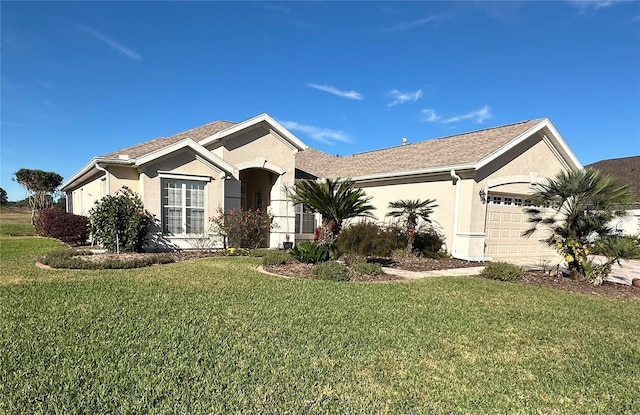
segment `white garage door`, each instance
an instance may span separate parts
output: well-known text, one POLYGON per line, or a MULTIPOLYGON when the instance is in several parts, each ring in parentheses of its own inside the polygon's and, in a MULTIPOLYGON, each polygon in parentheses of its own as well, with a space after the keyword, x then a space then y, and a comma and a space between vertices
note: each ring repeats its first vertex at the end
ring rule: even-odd
POLYGON ((524 195, 490 194, 487 199, 486 234, 487 255, 495 259, 520 257, 547 258, 555 255, 555 251, 547 246, 544 242, 539 242, 544 236, 538 230, 528 238, 522 236, 523 232, 531 226, 528 220, 528 215, 524 213, 523 208, 527 206, 529 202, 524 195))

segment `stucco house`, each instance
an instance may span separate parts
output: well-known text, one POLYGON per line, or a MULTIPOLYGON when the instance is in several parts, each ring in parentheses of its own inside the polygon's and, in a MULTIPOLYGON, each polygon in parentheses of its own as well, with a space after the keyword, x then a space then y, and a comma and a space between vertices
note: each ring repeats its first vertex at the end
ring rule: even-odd
POLYGON ((598 170, 602 173, 617 178, 619 183, 629 185, 635 194, 636 198, 636 202, 632 208, 628 210, 626 216, 614 220, 614 221, 609 225, 623 235, 640 235, 640 156, 632 156, 628 157, 602 160, 588 165, 586 167, 598 170))
POLYGON ((371 196, 377 218, 384 222, 388 202, 399 199, 436 198, 438 206, 432 217, 446 240, 447 248, 455 257, 469 259, 503 258, 528 256, 535 259, 555 254, 539 241, 540 235, 522 239, 521 233, 528 225, 523 209, 527 204, 531 184, 564 170, 581 169, 580 163, 548 119, 539 119, 416 143, 404 143, 399 146, 342 157, 333 156, 310 148, 266 113, 239 123, 218 121, 166 138, 161 138, 94 158, 64 184, 62 190, 67 193, 68 210, 77 214, 87 214, 94 202, 126 185, 140 194, 147 209, 156 215, 162 224, 157 237, 179 247, 190 248, 189 241, 206 230, 208 217, 213 216, 218 208, 228 211, 233 208, 267 208, 274 214, 276 226, 268 237, 268 247, 280 247, 288 236, 297 241, 311 238, 319 219, 302 206, 294 206, 287 200, 284 187, 301 178, 351 178, 371 196))

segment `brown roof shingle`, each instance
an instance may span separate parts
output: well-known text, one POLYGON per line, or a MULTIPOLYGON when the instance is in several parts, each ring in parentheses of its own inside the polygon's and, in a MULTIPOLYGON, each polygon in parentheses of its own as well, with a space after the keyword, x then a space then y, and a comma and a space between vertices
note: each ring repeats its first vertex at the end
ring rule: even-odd
POLYGON ((372 174, 393 173, 475 163, 497 151, 502 147, 543 120, 537 119, 498 127, 399 146, 342 157, 337 157, 311 149, 298 153, 296 157, 296 167, 301 171, 320 177, 355 177, 372 174))
POLYGON ((587 168, 592 168, 598 170, 604 174, 616 177, 621 184, 629 184, 636 196, 636 200, 640 202, 640 156, 632 156, 630 157, 602 160, 585 166, 587 168))
POLYGON ((106 154, 101 157, 110 158, 116 158, 120 155, 127 155, 131 158, 137 158, 152 152, 163 148, 187 138, 189 138, 197 142, 227 128, 237 124, 229 121, 217 121, 182 132, 166 138, 158 138, 106 154))

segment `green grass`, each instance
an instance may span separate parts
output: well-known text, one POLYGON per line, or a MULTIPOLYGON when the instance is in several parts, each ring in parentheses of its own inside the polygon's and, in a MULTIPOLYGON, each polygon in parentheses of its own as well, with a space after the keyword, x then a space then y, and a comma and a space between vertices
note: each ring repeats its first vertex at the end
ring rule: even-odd
POLYGON ((25 211, 6 208, 2 207, 0 210, 0 236, 32 236, 36 235, 35 229, 30 222, 31 218, 30 213, 25 211))
POLYGON ((134 270, 84 271, 41 270, 32 266, 38 256, 60 245, 48 239, 0 237, 0 413, 192 413, 356 414, 363 413, 488 414, 530 414, 639 413, 640 367, 640 302, 602 298, 474 278, 434 278, 409 283, 355 284, 277 278, 255 272, 260 258, 234 257, 205 259, 134 270))

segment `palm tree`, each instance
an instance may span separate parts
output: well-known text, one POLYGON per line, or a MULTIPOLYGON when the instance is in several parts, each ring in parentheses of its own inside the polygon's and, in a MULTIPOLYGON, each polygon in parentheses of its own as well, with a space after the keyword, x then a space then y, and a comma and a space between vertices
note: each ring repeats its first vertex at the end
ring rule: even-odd
POLYGON ((413 247, 415 239, 416 231, 419 217, 428 223, 431 223, 430 216, 437 205, 433 204, 436 199, 427 199, 423 201, 419 199, 415 200, 400 200, 389 203, 388 207, 390 210, 387 214, 388 216, 404 218, 406 226, 407 238, 407 252, 409 253, 413 252, 413 247))
POLYGON ((610 235, 613 231, 608 225, 611 220, 625 214, 625 210, 634 200, 634 196, 628 185, 620 185, 610 176, 605 176, 593 169, 584 170, 564 171, 545 182, 536 184, 531 199, 534 205, 539 206, 525 209, 532 227, 524 232, 523 236, 531 236, 538 228, 548 228, 552 233, 545 241, 551 246, 555 245, 557 249, 566 259, 570 270, 585 274, 583 263, 586 262, 592 240, 610 235), (551 210, 542 208, 550 206, 551 210))
POLYGON ((309 180, 299 180, 291 187, 287 188, 290 200, 295 204, 304 204, 322 215, 321 235, 318 242, 333 249, 344 220, 358 216, 373 217, 370 211, 375 208, 368 202, 372 199, 367 196, 363 190, 355 187, 353 181, 349 179, 343 180, 339 178, 333 180, 328 178, 323 181, 309 180))

